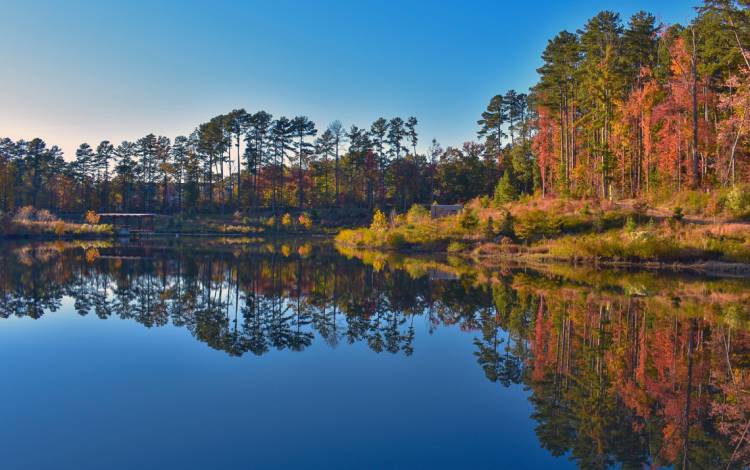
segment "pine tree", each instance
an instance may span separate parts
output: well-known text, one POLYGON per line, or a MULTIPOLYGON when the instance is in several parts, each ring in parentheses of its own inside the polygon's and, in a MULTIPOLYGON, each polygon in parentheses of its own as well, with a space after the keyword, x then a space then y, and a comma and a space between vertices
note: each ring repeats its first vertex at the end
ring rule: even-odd
POLYGON ((418 141, 418 135, 416 129, 418 122, 416 117, 412 116, 407 119, 405 124, 406 136, 409 140, 412 147, 412 154, 416 156, 416 148, 418 141))
POLYGON ((476 122, 481 126, 478 132, 478 136, 485 139, 487 150, 489 154, 495 157, 499 155, 503 139, 506 135, 503 127, 508 120, 507 111, 503 96, 496 94, 490 101, 485 112, 482 113, 482 118, 476 122))
POLYGON ((100 198, 99 211, 106 211, 108 206, 109 192, 109 165, 110 161, 113 157, 114 151, 114 146, 107 140, 103 140, 97 147, 94 160, 97 173, 97 177, 100 187, 100 198))
POLYGON ((298 116, 293 119, 291 123, 293 133, 297 140, 297 144, 298 176, 298 185, 297 189, 298 195, 298 207, 302 208, 304 204, 303 178, 306 160, 306 156, 312 154, 312 144, 304 139, 307 137, 314 137, 317 133, 314 122, 310 121, 308 117, 304 116, 298 116))
POLYGON ((84 207, 89 207, 90 201, 89 195, 91 183, 92 182, 95 169, 94 162, 94 151, 88 143, 84 143, 80 145, 76 151, 76 159, 74 163, 74 174, 77 180, 77 182, 83 189, 83 201, 84 207))
POLYGON ((495 189, 494 196, 494 203, 499 206, 511 202, 517 198, 518 193, 511 179, 510 172, 506 171, 503 175, 495 189))
POLYGON ((335 188, 336 202, 337 206, 341 207, 340 192, 340 144, 344 134, 343 126, 341 122, 335 119, 328 127, 334 137, 335 143, 335 188))

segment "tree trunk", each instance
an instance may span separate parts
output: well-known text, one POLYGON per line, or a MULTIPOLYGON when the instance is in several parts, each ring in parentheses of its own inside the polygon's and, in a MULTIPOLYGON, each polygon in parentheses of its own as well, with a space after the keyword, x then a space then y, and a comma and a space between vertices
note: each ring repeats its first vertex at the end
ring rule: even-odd
POLYGON ((691 91, 692 95, 692 168, 692 184, 693 188, 698 188, 700 180, 698 150, 698 113, 697 90, 697 63, 695 37, 694 29, 692 29, 692 62, 691 67, 692 83, 692 87, 691 91))
POLYGON ((236 199, 237 209, 240 209, 241 205, 241 164, 240 145, 241 133, 237 132, 237 177, 236 181, 237 185, 237 195, 236 199))
POLYGON ((336 141, 335 166, 335 186, 336 200, 336 204, 339 208, 341 206, 340 197, 340 185, 339 181, 340 177, 339 158, 339 139, 337 136, 336 141))

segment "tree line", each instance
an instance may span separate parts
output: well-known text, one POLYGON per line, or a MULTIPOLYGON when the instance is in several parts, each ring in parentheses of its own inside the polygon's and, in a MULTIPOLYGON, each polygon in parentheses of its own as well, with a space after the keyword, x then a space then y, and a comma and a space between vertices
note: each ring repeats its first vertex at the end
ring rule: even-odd
POLYGON ((417 118, 378 118, 368 129, 353 125, 347 129, 338 121, 333 121, 320 133, 315 123, 305 116, 275 118, 265 110, 251 113, 239 108, 198 125, 190 135, 171 138, 149 134, 135 141, 124 141, 117 146, 106 139, 94 147, 85 142, 77 148, 74 159, 66 160, 59 146, 48 146, 42 139, 24 140, 0 139, 0 210, 7 211, 26 205, 62 212, 142 210, 169 213, 188 211, 208 211, 334 207, 360 207, 389 206, 405 208, 416 202, 427 204, 434 200, 466 199, 478 195, 475 176, 479 173, 486 182, 482 190, 490 189, 493 169, 482 162, 483 145, 473 144, 445 151, 434 140, 428 157, 417 152, 417 118), (456 178, 459 166, 465 166, 474 174, 456 178))
POLYGON ((347 130, 339 121, 333 121, 319 136, 315 123, 305 116, 275 118, 265 110, 251 113, 239 108, 198 125, 190 135, 171 138, 150 134, 135 141, 124 141, 116 146, 108 140, 101 141, 95 148, 86 142, 79 146, 72 160, 66 162, 59 147, 47 145, 42 139, 15 142, 7 138, 0 140, 0 209, 8 211, 23 204, 63 211, 104 210, 177 212, 190 209, 204 210, 327 206, 382 203, 387 199, 412 200, 416 195, 406 193, 410 188, 397 169, 415 165, 414 152, 408 153, 407 145, 414 150, 417 143, 416 118, 386 120, 380 117, 368 131, 354 126, 347 130))

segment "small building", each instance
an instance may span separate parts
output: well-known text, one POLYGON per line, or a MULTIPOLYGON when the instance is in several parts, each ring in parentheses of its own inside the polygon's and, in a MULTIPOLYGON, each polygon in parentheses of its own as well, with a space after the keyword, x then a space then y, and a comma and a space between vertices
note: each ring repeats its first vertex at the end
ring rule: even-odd
POLYGON ((433 204, 431 207, 431 218, 435 219, 459 213, 463 209, 463 205, 458 204, 450 205, 443 205, 433 204))
POLYGON ((103 213, 99 215, 99 224, 111 224, 118 236, 139 236, 145 234, 153 234, 155 230, 154 225, 156 214, 150 213, 103 213))

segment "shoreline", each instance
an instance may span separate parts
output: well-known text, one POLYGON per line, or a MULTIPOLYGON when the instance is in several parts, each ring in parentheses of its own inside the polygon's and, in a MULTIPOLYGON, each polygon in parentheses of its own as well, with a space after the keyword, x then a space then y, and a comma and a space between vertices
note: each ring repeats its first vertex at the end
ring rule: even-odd
POLYGON ((454 253, 414 248, 400 249, 377 247, 365 247, 336 242, 336 245, 344 247, 346 251, 376 253, 386 256, 388 255, 438 258, 452 256, 463 260, 478 268, 496 269, 509 268, 522 268, 527 267, 533 269, 560 266, 587 269, 623 269, 643 271, 660 271, 687 272, 700 275, 746 279, 750 279, 750 263, 719 260, 696 259, 687 261, 653 260, 623 260, 589 257, 566 258, 543 253, 522 252, 529 247, 519 245, 495 245, 510 248, 522 248, 517 252, 497 251, 490 253, 481 253, 481 247, 454 253))

